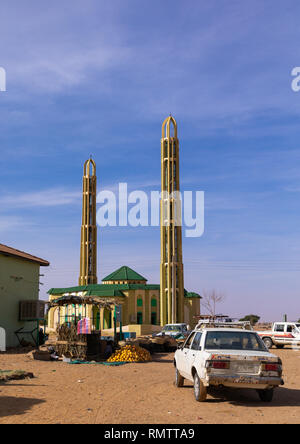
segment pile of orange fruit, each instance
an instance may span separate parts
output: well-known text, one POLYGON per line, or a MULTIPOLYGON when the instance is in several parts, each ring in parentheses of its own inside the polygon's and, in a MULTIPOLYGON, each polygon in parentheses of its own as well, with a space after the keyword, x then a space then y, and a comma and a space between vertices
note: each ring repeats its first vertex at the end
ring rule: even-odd
POLYGON ((147 350, 137 346, 131 345, 127 345, 118 350, 106 361, 109 362, 144 362, 151 361, 151 356, 149 352, 147 350))

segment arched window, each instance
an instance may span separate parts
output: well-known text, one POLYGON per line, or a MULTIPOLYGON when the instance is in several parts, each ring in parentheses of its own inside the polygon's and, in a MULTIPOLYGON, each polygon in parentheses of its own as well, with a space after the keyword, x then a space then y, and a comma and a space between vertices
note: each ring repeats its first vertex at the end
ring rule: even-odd
POLYGON ((143 299, 142 298, 138 298, 137 301, 137 305, 138 307, 142 307, 143 305, 143 299))
POLYGON ((157 300, 154 296, 151 300, 151 307, 157 307, 157 300))

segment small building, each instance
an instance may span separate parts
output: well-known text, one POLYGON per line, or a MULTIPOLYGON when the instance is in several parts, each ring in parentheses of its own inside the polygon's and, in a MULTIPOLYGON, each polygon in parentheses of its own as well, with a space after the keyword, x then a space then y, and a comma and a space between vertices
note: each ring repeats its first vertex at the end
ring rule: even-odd
POLYGON ((19 250, 0 244, 0 327, 5 330, 6 338, 6 347, 13 347, 19 344, 17 336, 14 333, 22 327, 27 330, 32 330, 37 326, 33 323, 27 323, 19 321, 19 305, 20 301, 34 301, 39 299, 39 279, 41 266, 50 266, 49 262, 45 260, 19 250))
MULTIPOLYGON (((148 284, 147 279, 127 266, 123 266, 103 279, 101 284, 93 284, 85 286, 80 286, 68 288, 53 288, 48 291, 50 302, 60 297, 73 295, 84 296, 98 296, 110 298, 115 298, 121 307, 121 320, 125 330, 134 331, 138 334, 149 334, 153 331, 159 330, 160 322, 160 285, 156 284, 148 284)), ((190 293, 185 290, 184 313, 185 322, 191 325, 193 324, 193 316, 200 314, 200 302, 201 296, 196 293, 190 293)), ((99 310, 95 307, 88 315, 93 321, 95 326, 102 330, 109 330, 113 328, 113 324, 114 312, 103 309, 99 310)), ((48 315, 48 327, 50 331, 55 330, 59 320, 65 317, 66 323, 75 314, 75 307, 51 308, 48 315)), ((81 313, 79 306, 77 312, 81 313)))

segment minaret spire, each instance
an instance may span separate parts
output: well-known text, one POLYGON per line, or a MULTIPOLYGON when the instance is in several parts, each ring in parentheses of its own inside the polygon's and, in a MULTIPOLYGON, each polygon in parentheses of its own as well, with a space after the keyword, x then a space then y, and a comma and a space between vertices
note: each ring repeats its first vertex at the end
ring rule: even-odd
POLYGON ((162 126, 161 151, 161 168, 162 188, 161 211, 161 281, 160 285, 161 315, 161 324, 184 322, 184 284, 182 254, 181 202, 179 195, 180 190, 179 175, 179 141, 177 137, 177 124, 175 119, 170 115, 164 122, 162 126))
POLYGON ((82 223, 81 232, 81 243, 80 266, 79 286, 93 284, 97 284, 97 236, 96 213, 96 198, 97 188, 96 165, 91 156, 84 164, 83 187, 82 223))

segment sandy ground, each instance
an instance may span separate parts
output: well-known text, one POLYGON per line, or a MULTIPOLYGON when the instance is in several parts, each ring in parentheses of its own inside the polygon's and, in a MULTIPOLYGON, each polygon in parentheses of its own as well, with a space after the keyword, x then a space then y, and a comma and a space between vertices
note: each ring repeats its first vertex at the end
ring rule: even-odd
POLYGON ((161 424, 246 423, 300 423, 300 351, 285 349, 280 351, 274 350, 283 360, 285 386, 277 389, 272 404, 265 404, 259 401, 256 392, 251 390, 233 390, 228 389, 210 394, 206 403, 198 403, 194 400, 192 386, 189 382, 182 388, 176 388, 173 384, 174 377, 173 354, 156 355, 152 363, 129 364, 118 367, 108 367, 100 365, 71 365, 61 362, 50 362, 32 361, 25 355, 0 354, 0 369, 7 370, 21 369, 34 373, 35 378, 30 380, 12 381, 0 385, 0 424, 9 423, 49 423, 53 424, 80 423, 104 423, 127 424, 150 423, 161 424))

